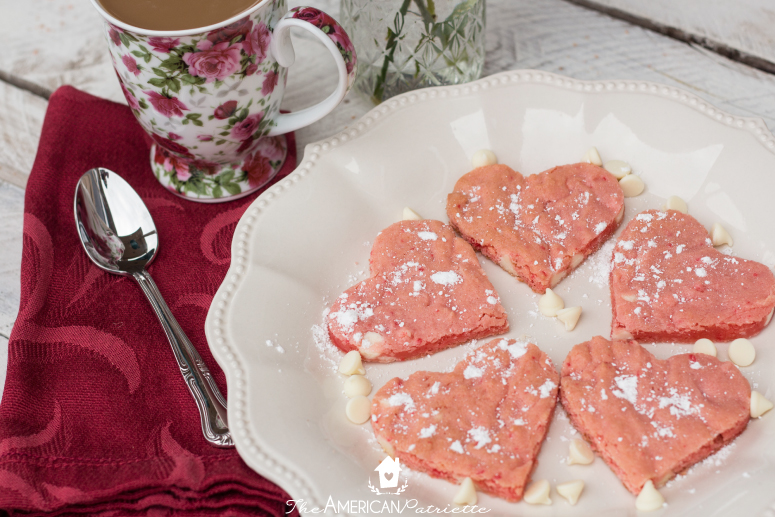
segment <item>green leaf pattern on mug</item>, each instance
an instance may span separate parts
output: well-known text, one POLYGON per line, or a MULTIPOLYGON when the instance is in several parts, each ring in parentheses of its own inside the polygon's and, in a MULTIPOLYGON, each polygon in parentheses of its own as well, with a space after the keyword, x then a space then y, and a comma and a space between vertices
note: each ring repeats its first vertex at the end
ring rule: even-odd
POLYGON ((265 137, 275 124, 285 84, 286 73, 269 54, 274 15, 285 10, 285 1, 276 1, 276 9, 262 9, 227 26, 196 36, 156 37, 132 33, 110 24, 105 25, 111 55, 125 99, 139 122, 155 141, 156 149, 151 165, 158 179, 166 186, 185 196, 206 198, 238 195, 271 178, 282 165, 287 151, 284 137, 265 137))

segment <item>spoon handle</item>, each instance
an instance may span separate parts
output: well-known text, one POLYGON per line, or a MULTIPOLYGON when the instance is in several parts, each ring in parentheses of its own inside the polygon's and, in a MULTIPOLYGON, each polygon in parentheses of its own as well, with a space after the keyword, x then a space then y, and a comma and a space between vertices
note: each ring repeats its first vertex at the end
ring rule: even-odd
POLYGON ((174 317, 147 270, 143 269, 132 273, 133 278, 137 281, 153 308, 168 338, 182 375, 199 409, 203 434, 206 440, 211 444, 218 447, 233 447, 233 442, 228 426, 226 403, 203 360, 187 337, 174 317))

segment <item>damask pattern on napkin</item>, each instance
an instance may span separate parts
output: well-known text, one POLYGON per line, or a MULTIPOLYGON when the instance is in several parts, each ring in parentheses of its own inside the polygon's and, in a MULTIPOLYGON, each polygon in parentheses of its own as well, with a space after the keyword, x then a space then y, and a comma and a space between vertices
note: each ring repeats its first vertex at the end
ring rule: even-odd
MULTIPOLYGON (((216 449, 203 440, 197 408, 183 381, 163 331, 145 297, 132 280, 102 272, 87 259, 78 239, 72 211, 76 182, 86 170, 100 165, 123 176, 145 201, 158 227, 159 252, 149 271, 185 332, 210 368, 222 392, 226 393, 225 378, 207 347, 203 325, 209 305, 229 266, 231 237, 237 222, 256 195, 224 204, 199 204, 180 199, 161 187, 150 171, 147 139, 127 107, 88 95, 71 87, 62 87, 51 96, 39 148, 26 190, 21 305, 9 345, 8 371, 0 411, 0 508, 10 514, 169 515, 285 515, 288 494, 247 467, 234 449, 216 449)), ((276 178, 287 176, 295 166, 295 141, 289 134, 289 160, 276 178)))

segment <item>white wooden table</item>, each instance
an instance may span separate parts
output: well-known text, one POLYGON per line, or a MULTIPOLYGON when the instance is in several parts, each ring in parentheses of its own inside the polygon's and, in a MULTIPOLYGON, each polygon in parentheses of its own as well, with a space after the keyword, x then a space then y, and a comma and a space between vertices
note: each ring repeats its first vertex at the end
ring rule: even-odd
MULTIPOLYGON (((732 114, 761 117, 771 129, 775 129, 775 56, 775 6, 767 0, 708 1, 694 0, 551 0, 487 0, 487 53, 484 75, 512 69, 531 68, 554 72, 581 79, 627 79, 655 81, 687 89, 732 114)), ((24 187, 34 160, 49 94, 60 85, 70 84, 91 93, 124 103, 110 63, 99 17, 87 0, 26 0, 22 2, 0 2, 0 140, 0 386, 4 385, 8 338, 19 307, 24 187)), ((295 40, 297 63, 291 70, 284 107, 294 111, 314 103, 335 87, 327 50, 301 33, 295 40)), ((341 131, 372 107, 352 93, 330 116, 296 133, 300 156, 305 145, 341 131)), ((309 0, 306 4, 320 7, 336 17, 339 11, 338 0, 309 0)))

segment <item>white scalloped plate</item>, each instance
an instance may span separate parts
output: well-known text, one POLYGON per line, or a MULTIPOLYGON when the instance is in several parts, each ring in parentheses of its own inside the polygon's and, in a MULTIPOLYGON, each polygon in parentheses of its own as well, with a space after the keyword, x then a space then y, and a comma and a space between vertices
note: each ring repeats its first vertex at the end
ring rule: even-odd
MULTIPOLYGON (((645 208, 660 208, 669 195, 679 195, 688 202, 691 214, 708 227, 720 221, 735 238, 734 254, 775 265, 772 199, 775 195, 775 141, 761 120, 730 116, 683 90, 650 83, 630 81, 584 82, 536 71, 510 71, 466 85, 423 90, 391 99, 333 138, 308 146, 298 169, 254 202, 239 222, 232 243, 232 265, 208 312, 206 331, 212 351, 227 374, 230 424, 239 453, 252 468, 285 488, 294 499, 305 499, 308 509, 365 500, 376 514, 383 503, 416 499, 419 506, 448 506, 457 487, 405 469, 400 476, 409 486, 401 495, 374 495, 368 485, 378 486, 375 469, 383 458, 369 425, 355 426, 345 420, 342 379, 335 371, 340 352, 315 343, 313 326, 322 324, 324 310, 345 288, 368 275, 368 256, 375 234, 400 218, 404 205, 427 217, 446 221, 445 200, 457 179, 470 169, 469 159, 476 150, 489 147, 503 162, 528 175, 555 165, 579 161, 589 146, 596 145, 604 159, 626 159, 648 187, 644 194, 626 201, 626 221, 645 208)), ((775 413, 753 422, 735 444, 662 490, 669 504, 663 515, 756 515, 773 513, 775 469, 775 413)), ((556 321, 535 315, 537 295, 486 260, 483 265, 509 313, 512 337, 528 335, 559 365, 571 347, 597 334, 609 334, 610 307, 603 253, 598 251, 557 288, 568 305, 581 305, 585 311, 576 330, 566 333, 556 321)), ((635 515, 634 500, 600 458, 591 466, 566 466, 563 462, 573 432, 561 410, 557 411, 532 479, 548 478, 552 484, 583 478, 587 488, 574 508, 553 492, 554 506, 538 508, 481 495, 478 503, 496 515, 635 515)), ((389 365, 367 365, 367 373, 377 389, 393 376, 449 368, 472 348, 468 344, 424 359, 389 365)), ((771 326, 753 340, 759 357, 744 373, 758 391, 775 400, 775 329, 771 326)), ((648 345, 660 358, 690 350, 690 345, 648 345)), ((727 345, 719 345, 720 358, 725 359, 727 345)))

